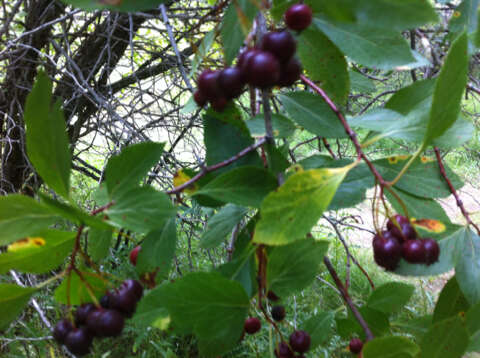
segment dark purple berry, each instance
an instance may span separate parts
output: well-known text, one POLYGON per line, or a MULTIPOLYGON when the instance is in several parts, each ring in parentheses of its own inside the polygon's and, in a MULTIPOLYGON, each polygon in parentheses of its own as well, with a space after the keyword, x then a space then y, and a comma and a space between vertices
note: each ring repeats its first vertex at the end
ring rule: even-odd
POLYGON ((277 305, 272 307, 271 312, 272 318, 276 321, 282 321, 285 317, 286 316, 285 307, 281 305, 277 305))
POLYGON ((86 323, 87 318, 89 314, 95 310, 96 310, 96 306, 95 305, 91 303, 87 303, 82 305, 77 308, 75 315, 75 321, 77 325, 82 325, 86 323))
POLYGON ((213 100, 217 98, 217 97, 221 95, 221 91, 219 86, 218 79, 220 72, 218 71, 206 70, 201 73, 198 79, 198 87, 201 93, 209 100, 213 100))
POLYGON ((120 288, 120 290, 124 290, 128 291, 134 295, 135 298, 136 296, 137 301, 141 299, 143 295, 143 290, 144 290, 142 285, 139 281, 131 279, 128 279, 123 282, 120 288))
POLYGON ((102 308, 108 309, 110 304, 108 295, 104 295, 100 300, 100 304, 102 308))
POLYGON ((261 88, 266 88, 274 86, 280 78, 280 64, 278 60, 271 54, 264 51, 260 51, 255 54, 251 56, 247 63, 246 74, 247 74, 248 82, 253 86, 261 88))
POLYGON ((56 341, 60 344, 64 344, 65 340, 67 336, 74 328, 72 322, 71 322, 67 319, 63 319, 56 324, 53 330, 53 336, 56 341))
POLYGON ((401 258, 402 254, 402 246, 398 240, 394 238, 383 232, 382 235, 384 236, 376 235, 375 236, 372 243, 373 245, 374 257, 375 261, 379 266, 383 267, 387 270, 391 271, 395 270, 401 258))
POLYGON ((308 351, 310 347, 311 341, 311 339, 308 333, 304 331, 298 330, 299 331, 294 331, 290 336, 289 340, 290 346, 294 351, 300 353, 304 353, 308 351))
POLYGON ((254 48, 250 48, 245 50, 238 56, 237 67, 241 70, 245 77, 247 69, 247 65, 251 57, 252 57, 259 52, 259 50, 254 48))
POLYGON ((308 5, 299 3, 292 6, 286 11, 285 16, 285 21, 288 27, 293 30, 301 31, 307 28, 311 23, 313 14, 311 9, 308 5))
POLYGON ((396 221, 400 227, 397 226, 392 218, 389 219, 387 223, 387 228, 394 236, 403 241, 409 240, 413 240, 417 238, 417 234, 415 230, 409 221, 406 217, 398 214, 393 217, 397 220, 396 221))
POLYGON ((350 340, 349 348, 350 352, 354 353, 355 354, 359 354, 362 350, 363 346, 363 342, 359 339, 358 338, 354 338, 350 340))
MULTIPOLYGON (((207 102, 207 99, 205 95, 199 90, 196 90, 194 94, 194 99, 197 104, 199 107, 203 107, 207 102)), ((134 263, 132 260, 132 255, 134 251, 133 250, 132 253, 130 255, 130 260, 134 266, 135 264, 136 266, 136 255, 134 258, 134 263)), ((138 251, 137 254, 138 256, 138 251)))
POLYGON ((250 334, 254 334, 258 332, 261 328, 261 322, 258 318, 254 317, 251 317, 247 318, 244 324, 244 329, 246 333, 250 334))
POLYGON ((302 66, 300 62, 297 58, 293 57, 285 64, 281 68, 281 74, 278 83, 279 86, 283 86, 287 87, 292 85, 299 79, 302 72, 302 66))
POLYGON ((240 68, 236 67, 228 67, 221 71, 219 77, 219 84, 223 95, 230 99, 238 97, 242 92, 245 85, 243 72, 240 68))
POLYGON ((410 263, 425 263, 425 249, 422 240, 408 240, 403 243, 402 251, 402 255, 405 260, 410 263))
POLYGON ((89 330, 99 337, 111 337, 120 335, 123 329, 124 325, 124 319, 122 315, 118 311, 114 310, 110 310, 98 309, 90 314, 87 319, 87 326, 89 330))
POLYGON ((79 356, 85 355, 89 353, 93 338, 90 333, 86 327, 80 327, 80 328, 72 330, 67 336, 65 340, 65 344, 69 351, 73 354, 79 356))
POLYGON ((224 97, 220 97, 211 101, 211 106, 216 112, 220 112, 219 113, 224 111, 228 104, 228 100, 224 97))
POLYGON ((275 356, 278 358, 292 358, 294 357, 294 353, 293 352, 290 348, 286 342, 280 342, 276 349, 275 350, 275 356))
POLYGON ((264 51, 269 52, 275 56, 281 63, 285 63, 290 60, 296 51, 296 42, 294 38, 289 31, 285 31, 273 32, 269 32, 263 36, 260 48, 264 51))
POLYGON ((440 248, 436 240, 430 238, 426 238, 422 240, 422 241, 425 252, 425 264, 430 265, 438 261, 440 253, 440 248))
POLYGON ((135 311, 137 302, 137 298, 133 292, 128 290, 124 287, 122 287, 118 290, 113 292, 108 293, 109 297, 110 308, 114 309, 122 313, 125 317, 129 318, 132 317, 135 311))

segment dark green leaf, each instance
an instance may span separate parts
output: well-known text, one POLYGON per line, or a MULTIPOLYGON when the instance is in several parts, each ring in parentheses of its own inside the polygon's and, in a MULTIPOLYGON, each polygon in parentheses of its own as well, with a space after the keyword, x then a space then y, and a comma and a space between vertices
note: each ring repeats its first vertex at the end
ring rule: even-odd
POLYGON ((52 95, 52 83, 48 77, 44 72, 40 72, 34 86, 27 99, 25 108, 24 119, 27 128, 26 133, 26 143, 28 156, 35 169, 49 187, 65 198, 69 198, 70 182, 71 156, 66 129, 66 125, 60 103, 60 101, 51 107, 52 95))
POLYGON ((332 99, 335 103, 344 104, 349 91, 349 78, 347 68, 347 63, 344 55, 327 37, 314 26, 309 26, 298 38, 298 46, 297 53, 307 73, 312 80, 319 81, 322 87, 332 99))
POLYGON ((376 87, 373 81, 368 78, 365 76, 355 71, 349 71, 349 74, 351 86, 352 91, 360 93, 365 94, 371 93, 376 91, 376 87))
POLYGON ((277 183, 276 179, 270 172, 265 169, 256 167, 243 167, 233 169, 215 178, 195 193, 195 195, 204 195, 223 202, 238 204, 236 205, 259 207, 265 196, 277 187, 277 183))
MULTIPOLYGON (((275 136, 284 138, 289 137, 293 134, 296 129, 295 124, 291 120, 284 116, 280 114, 272 114, 272 121, 273 131, 275 136)), ((246 121, 246 124, 252 136, 258 137, 265 136, 265 122, 263 114, 259 114, 250 120, 246 121)))
POLYGON ((479 331, 480 331, 480 303, 474 305, 467 311, 465 316, 466 322, 467 327, 470 334, 473 334, 479 331))
POLYGON ((6 284, 2 283, 0 286, 0 330, 6 329, 9 325, 20 313, 24 308, 30 299, 30 298, 36 290, 35 288, 27 287, 23 287, 12 284, 6 284))
POLYGON ((149 10, 157 8, 161 4, 167 2, 167 0, 112 0, 108 1, 96 0, 61 0, 66 3, 85 10, 91 11, 101 9, 109 9, 114 11, 133 12, 140 11, 149 10))
POLYGON ((120 228, 124 227, 131 230, 143 233, 158 229, 163 226, 168 219, 175 215, 175 209, 167 195, 157 191, 150 187, 139 187, 124 193, 119 196, 114 198, 115 204, 106 211, 111 221, 120 228))
POLYGON ((362 351, 363 357, 366 358, 403 358, 414 357, 420 350, 416 344, 404 337, 396 336, 391 336, 389 337, 382 337, 376 338, 366 343, 362 351))
POLYGON ((306 92, 291 92, 280 96, 280 99, 286 111, 291 119, 310 132, 323 137, 332 138, 342 138, 347 136, 345 130, 336 115, 320 97, 314 94, 306 92))
POLYGON ((453 318, 441 321, 433 325, 425 335, 420 345, 421 349, 420 358, 458 358, 462 357, 466 350, 469 342, 469 336, 464 324, 459 316, 453 318))
POLYGON ((434 310, 433 320, 434 324, 443 320, 459 314, 460 312, 464 312, 468 310, 469 306, 468 302, 459 287, 457 280, 454 275, 445 285, 442 290, 440 294, 434 310))
POLYGON ((23 247, 18 247, 7 252, 0 254, 0 274, 6 273, 9 270, 14 269, 21 272, 41 274, 56 268, 61 265, 72 250, 76 233, 50 230, 40 231, 31 237, 44 239, 43 244, 39 245, 26 245, 23 247))
POLYGON ((222 265, 218 268, 218 272, 219 272, 227 278, 231 280, 234 280, 240 283, 249 297, 251 297, 255 294, 257 289, 256 270, 254 251, 251 246, 249 250, 238 256, 231 261, 222 265))
POLYGON ((455 269, 458 283, 463 293, 471 305, 476 304, 480 302, 480 237, 470 230, 467 229, 464 238, 463 251, 461 255, 461 259, 457 262, 455 269))
MULTIPOLYGON (((80 279, 80 278, 75 271, 71 271, 70 279, 67 275, 57 288, 54 295, 55 299, 58 303, 75 305, 79 305, 83 303, 94 302, 88 291, 84 281, 80 279), (70 295, 68 295, 68 287, 70 287, 70 295)), ((80 271, 83 278, 89 285, 97 300, 98 300, 105 294, 108 287, 104 278, 100 278, 99 275, 90 271, 80 271)))
POLYGON ((112 240, 112 230, 102 230, 94 228, 89 229, 88 242, 88 252, 92 259, 97 262, 103 259, 108 255, 112 240))
POLYGON ((321 345, 325 345, 332 333, 332 327, 334 320, 334 316, 333 312, 326 311, 313 316, 308 319, 303 325, 302 329, 307 332, 308 332, 311 338, 311 344, 310 349, 312 350, 321 345))
POLYGON ((314 169, 297 173, 289 177, 283 185, 276 191, 269 194, 264 200, 261 207, 261 217, 255 229, 254 242, 272 245, 284 245, 305 237, 305 236, 317 222, 330 203, 338 187, 352 167, 347 167, 342 168, 326 169, 314 169))
POLYGON ((177 238, 175 218, 171 218, 164 224, 163 228, 150 232, 146 237, 141 246, 142 248, 139 253, 138 256, 136 269, 138 273, 142 273, 151 272, 158 268, 157 277, 166 277, 170 270, 172 261, 175 253, 177 242, 177 238))
POLYGON ((143 327, 151 326, 159 329, 166 330, 170 323, 170 319, 168 311, 162 304, 159 304, 158 293, 162 291, 165 285, 161 285, 146 294, 141 300, 138 304, 136 312, 133 318, 133 322, 143 327))
POLYGON ((0 196, 0 245, 7 245, 14 241, 28 236, 40 230, 45 229, 55 222, 59 217, 45 206, 26 196, 16 195, 9 195, 7 196, 0 196))
POLYGON ((432 140, 439 137, 447 131, 454 123, 457 119, 459 114, 461 101, 467 82, 467 76, 469 59, 467 54, 468 44, 467 33, 463 33, 452 45, 443 66, 436 84, 431 111, 426 134, 425 135, 425 145, 431 144, 432 140))
MULTIPOLYGON (((362 316, 371 330, 374 336, 380 336, 386 333, 390 329, 389 323, 388 316, 381 312, 371 308, 367 306, 359 307, 359 311, 362 316)), ((350 321, 348 324, 348 330, 352 333, 357 333, 363 341, 365 338, 365 333, 364 331, 358 322, 354 317, 350 309, 348 312, 348 320, 350 321)))
POLYGON ((230 234, 234 227, 242 218, 247 212, 246 208, 237 206, 232 204, 228 204, 217 212, 214 216, 209 219, 207 227, 204 233, 203 233, 200 246, 207 249, 215 247, 222 243, 228 234, 230 234))
MULTIPOLYGON (((213 44, 218 31, 214 30, 208 32, 204 37, 200 45, 195 52, 195 56, 192 62, 190 73, 190 77, 194 75, 197 71, 200 65, 203 61, 213 44)), ((193 102, 194 107, 195 109, 195 102, 193 102)), ((188 113, 187 111, 182 113, 188 113)))
POLYGON ((476 29, 478 25, 478 11, 480 4, 480 0, 463 0, 460 4, 455 10, 455 16, 452 16, 449 23, 450 37, 455 38, 459 34, 465 31, 468 33, 473 33, 476 29))
POLYGON ((283 297, 307 287, 311 284, 315 277, 319 272, 319 267, 322 263, 323 257, 328 250, 328 241, 319 241, 309 238, 287 245, 273 248, 268 255, 267 276, 268 284, 268 288, 277 294, 278 296, 283 297))
POLYGON ((372 292, 367 302, 368 306, 384 313, 389 314, 400 310, 407 304, 414 292, 415 287, 411 285, 399 282, 389 282, 378 287, 372 292))
POLYGON ((114 156, 109 159, 107 165, 105 172, 107 187, 109 193, 111 197, 118 196, 135 187, 140 185, 141 179, 145 177, 150 169, 158 162, 163 151, 164 143, 144 142, 124 148, 119 155, 114 156))

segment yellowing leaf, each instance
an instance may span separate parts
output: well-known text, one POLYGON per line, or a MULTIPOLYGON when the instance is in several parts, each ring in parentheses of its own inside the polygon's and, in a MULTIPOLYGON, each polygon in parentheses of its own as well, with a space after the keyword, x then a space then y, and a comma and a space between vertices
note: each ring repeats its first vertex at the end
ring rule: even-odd
MULTIPOLYGON (((182 170, 179 170, 175 175, 173 179, 173 183, 175 187, 181 186, 182 185, 189 181, 191 178, 189 175, 182 170)), ((195 193, 198 189, 196 182, 188 187, 183 191, 187 193, 187 194, 191 194, 195 193)))
POLYGON ((440 233, 445 232, 446 228, 445 224, 440 221, 432 219, 422 219, 413 221, 413 225, 420 227, 425 230, 431 232, 436 233, 440 233))
POLYGON ((22 250, 34 248, 39 248, 45 245, 45 243, 46 243, 44 239, 39 237, 33 237, 31 238, 25 238, 17 241, 9 245, 7 249, 8 252, 16 252, 22 250))

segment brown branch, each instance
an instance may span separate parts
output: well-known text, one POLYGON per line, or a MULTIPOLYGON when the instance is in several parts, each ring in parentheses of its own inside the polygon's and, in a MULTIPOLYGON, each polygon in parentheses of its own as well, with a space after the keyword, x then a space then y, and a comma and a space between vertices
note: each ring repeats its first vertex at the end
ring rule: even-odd
POLYGON ((434 146, 434 149, 441 174, 448 186, 451 192, 456 199, 456 203, 466 220, 468 224, 473 226, 476 230, 479 236, 480 234, 480 228, 471 220, 470 216, 465 207, 460 197, 452 183, 448 177, 444 166, 442 160, 439 148, 434 146))
POLYGON ((322 137, 322 141, 325 147, 333 159, 336 160, 337 158, 335 154, 331 148, 331 146, 325 137, 322 137))
POLYGON ((267 137, 262 137, 259 141, 244 149, 238 153, 234 156, 224 161, 208 167, 203 168, 200 172, 191 179, 185 183, 173 189, 165 192, 170 195, 179 193, 193 184, 207 174, 214 171, 227 166, 243 157, 249 153, 255 150, 261 146, 267 141, 267 137))

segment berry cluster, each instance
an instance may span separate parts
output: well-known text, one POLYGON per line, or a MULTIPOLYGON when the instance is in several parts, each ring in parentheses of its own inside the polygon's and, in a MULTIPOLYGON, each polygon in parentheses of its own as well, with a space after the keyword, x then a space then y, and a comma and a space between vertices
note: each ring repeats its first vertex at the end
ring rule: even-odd
MULTIPOLYGON (((244 50, 239 56, 235 67, 229 67, 215 71, 208 69, 204 70, 198 78, 197 83, 198 88, 194 95, 194 100, 200 106, 204 106, 208 101, 216 112, 220 112, 224 110, 229 101, 241 95, 246 84, 263 89, 275 86, 291 86, 299 79, 302 69, 300 61, 294 56, 296 52, 296 40, 288 30, 270 32, 264 35, 260 43, 255 47, 244 50)), ((285 20, 288 27, 299 32, 309 26, 312 20, 312 11, 306 4, 298 4, 292 6, 285 14, 285 20)))
POLYGON ((387 221, 387 229, 380 234, 375 235, 372 242, 375 262, 386 269, 391 271, 395 270, 399 262, 402 257, 409 263, 430 265, 438 261, 440 250, 438 243, 434 239, 428 238, 419 239, 414 228, 406 217, 398 214, 387 221))
POLYGON ((136 308, 137 303, 143 295, 143 287, 138 281, 129 279, 123 282, 120 288, 109 292, 101 298, 100 308, 91 303, 84 304, 78 307, 75 313, 75 319, 73 324, 69 319, 64 319, 57 323, 53 331, 53 336, 57 342, 66 346, 71 353, 81 356, 89 353, 92 342, 94 337, 112 337, 120 335, 124 326, 124 318, 131 318, 136 308))
POLYGON ((351 353, 356 354, 360 354, 363 348, 363 341, 357 338, 352 338, 349 344, 349 349, 351 353))

